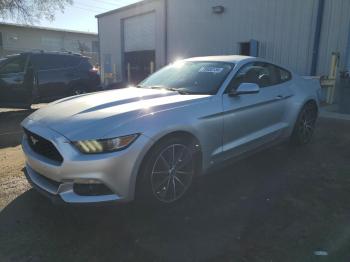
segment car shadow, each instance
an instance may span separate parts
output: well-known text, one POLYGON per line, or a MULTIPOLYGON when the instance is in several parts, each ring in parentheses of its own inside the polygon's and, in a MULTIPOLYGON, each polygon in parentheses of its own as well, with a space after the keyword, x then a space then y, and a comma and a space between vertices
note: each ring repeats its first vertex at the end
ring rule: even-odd
MULTIPOLYGON (((19 260, 29 254, 40 261, 64 255, 67 260, 89 260, 122 261, 126 260, 139 261, 153 261, 157 260, 176 261, 191 261, 218 257, 227 249, 246 257, 250 241, 244 240, 243 235, 249 238, 260 225, 270 218, 274 201, 283 197, 288 191, 289 184, 282 159, 294 153, 282 146, 263 154, 259 154, 221 170, 217 174, 203 177, 196 180, 191 193, 185 199, 175 206, 166 208, 162 207, 154 208, 139 204, 129 204, 100 207, 84 207, 56 206, 32 189, 19 196, 0 212, 0 234, 9 236, 8 243, 17 254, 15 258, 19 260), (275 158, 278 163, 274 166, 265 164, 275 158)), ((282 223, 288 223, 289 217, 282 223)))
MULTIPOLYGON (((101 207, 86 207, 56 206, 32 189, 20 195, 3 209, 0 214, 0 261, 90 261, 272 261, 315 261, 310 257, 314 249, 332 247, 332 243, 350 237, 334 233, 342 231, 340 220, 348 224, 348 199, 346 183, 338 176, 339 182, 334 186, 332 176, 350 171, 348 165, 349 147, 343 142, 350 138, 340 130, 349 130, 349 124, 335 123, 323 122, 323 132, 317 132, 314 140, 310 145, 299 148, 293 148, 283 145, 272 148, 229 166, 209 176, 198 178, 195 182, 190 194, 175 206, 164 208, 152 208, 145 205, 129 204, 101 207), (329 137, 330 132, 334 135, 334 127, 338 132, 336 137, 329 137), (328 154, 320 154, 326 147, 328 154)), ((349 252, 345 251, 344 256, 332 261, 344 261, 349 252)), ((343 174, 342 179, 348 179, 343 174)))
POLYGON ((8 110, 0 112, 0 148, 13 147, 19 145, 21 141, 22 134, 22 129, 20 123, 29 115, 35 111, 34 109, 18 110, 20 109, 8 109, 8 110))

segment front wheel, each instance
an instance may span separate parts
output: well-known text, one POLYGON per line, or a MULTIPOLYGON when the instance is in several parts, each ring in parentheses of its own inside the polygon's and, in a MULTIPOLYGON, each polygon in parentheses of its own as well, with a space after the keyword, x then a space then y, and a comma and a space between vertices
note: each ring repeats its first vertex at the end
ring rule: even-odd
POLYGON ((311 141, 314 131, 317 118, 317 107, 314 103, 310 102, 305 105, 304 106, 299 114, 298 118, 295 124, 295 125, 291 138, 291 142, 296 145, 303 145, 307 144, 311 141))
POLYGON ((137 185, 138 194, 137 196, 138 200, 159 204, 170 204, 175 202, 182 198, 186 194, 190 187, 194 176, 196 172, 196 167, 195 146, 190 142, 185 141, 180 138, 170 138, 154 147, 146 159, 143 170, 141 170, 137 185))

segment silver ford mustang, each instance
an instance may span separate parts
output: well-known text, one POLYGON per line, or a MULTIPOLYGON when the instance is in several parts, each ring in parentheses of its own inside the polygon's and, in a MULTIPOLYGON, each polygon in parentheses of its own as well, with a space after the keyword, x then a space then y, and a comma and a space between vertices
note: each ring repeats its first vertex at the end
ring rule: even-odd
POLYGON ((134 199, 162 204, 172 203, 183 197, 190 188, 193 178, 231 161, 285 140, 289 139, 295 144, 301 145, 310 142, 318 114, 320 84, 312 79, 305 79, 286 69, 259 58, 236 56, 194 58, 178 61, 165 67, 152 75, 135 87, 75 96, 56 101, 30 115, 22 123, 24 130, 22 145, 26 158, 26 177, 37 190, 60 202, 74 203, 126 202, 134 199))

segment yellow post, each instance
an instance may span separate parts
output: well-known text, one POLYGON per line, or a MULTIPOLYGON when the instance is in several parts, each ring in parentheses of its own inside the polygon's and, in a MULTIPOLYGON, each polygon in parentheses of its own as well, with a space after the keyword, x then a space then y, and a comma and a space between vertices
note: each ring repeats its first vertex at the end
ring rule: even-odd
POLYGON ((117 75, 116 68, 116 64, 113 64, 113 80, 116 81, 117 81, 117 75))
POLYGON ((152 60, 150 63, 150 74, 153 74, 154 72, 154 63, 152 60))
POLYGON ((329 104, 333 104, 334 100, 336 83, 338 68, 339 60, 340 56, 338 52, 334 52, 332 53, 331 62, 330 73, 328 77, 329 80, 332 80, 332 85, 328 88, 327 93, 327 101, 325 101, 329 104))

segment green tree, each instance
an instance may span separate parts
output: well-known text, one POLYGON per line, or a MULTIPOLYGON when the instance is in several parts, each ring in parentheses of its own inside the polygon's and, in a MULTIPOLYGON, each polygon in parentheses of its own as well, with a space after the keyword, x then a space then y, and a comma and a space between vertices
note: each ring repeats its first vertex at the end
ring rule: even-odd
POLYGON ((63 12, 66 6, 67 5, 71 5, 73 2, 73 0, 0 0, 0 18, 7 19, 17 20, 18 22, 31 23, 44 19, 52 21, 55 17, 55 12, 59 11, 63 12))

